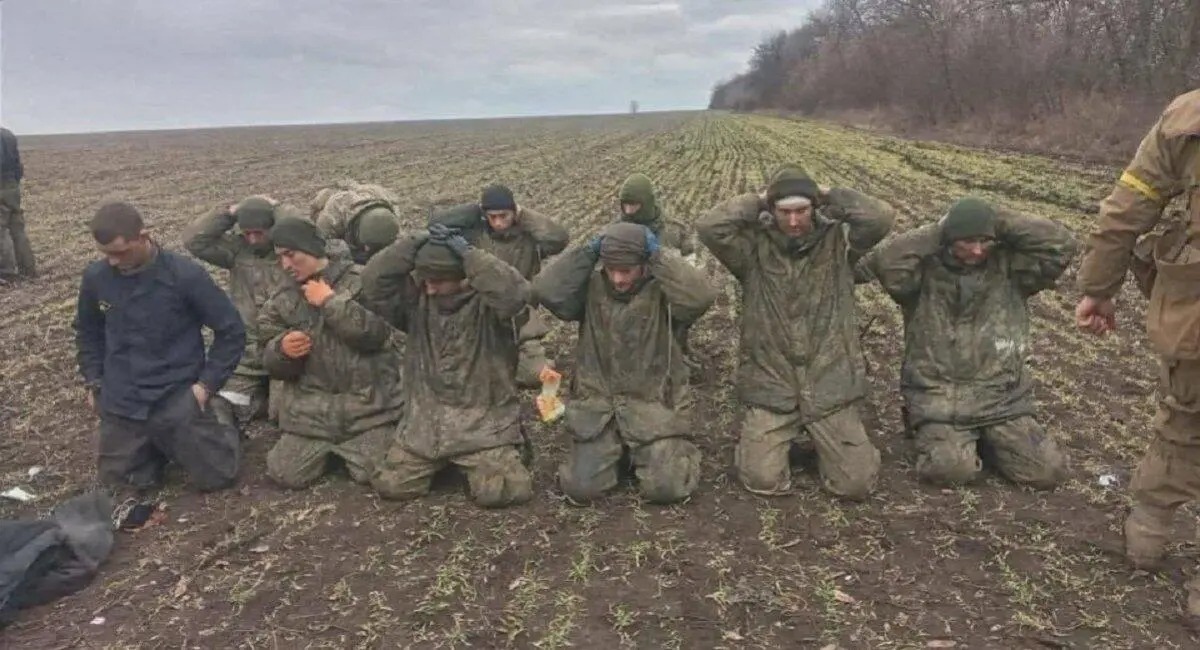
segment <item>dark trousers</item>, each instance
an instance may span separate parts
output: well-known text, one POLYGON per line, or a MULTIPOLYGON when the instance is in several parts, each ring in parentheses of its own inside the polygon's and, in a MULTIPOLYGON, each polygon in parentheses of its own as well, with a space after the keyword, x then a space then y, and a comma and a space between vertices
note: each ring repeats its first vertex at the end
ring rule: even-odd
MULTIPOLYGON (((152 409, 150 416, 146 421, 134 420, 109 413, 100 413, 98 470, 101 480, 111 484, 127 484, 139 488, 151 487, 160 483, 166 464, 173 461, 183 468, 191 485, 202 492, 224 489, 234 484, 239 471, 242 452, 240 434, 235 424, 217 416, 218 410, 212 402, 202 410, 189 386, 164 399, 152 409)), ((223 399, 213 396, 211 400, 223 399)))

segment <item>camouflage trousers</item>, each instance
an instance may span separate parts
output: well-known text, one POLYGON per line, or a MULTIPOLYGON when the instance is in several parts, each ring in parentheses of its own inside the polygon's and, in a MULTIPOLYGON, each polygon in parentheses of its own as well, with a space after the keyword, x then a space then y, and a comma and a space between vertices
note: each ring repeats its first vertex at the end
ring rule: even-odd
POLYGON ((348 440, 336 444, 326 440, 284 433, 268 453, 266 461, 268 477, 285 488, 298 489, 310 486, 331 470, 330 461, 338 458, 345 464, 352 481, 362 484, 368 484, 379 460, 383 455, 394 429, 394 424, 388 424, 362 433, 348 440))
POLYGON ((238 422, 243 425, 252 420, 266 417, 269 394, 268 389, 269 377, 262 375, 241 374, 236 370, 219 393, 225 397, 232 408, 233 414, 238 422))
POLYGON ((559 487, 573 500, 586 503, 617 487, 620 477, 622 466, 631 467, 636 477, 641 495, 650 503, 669 504, 684 500, 694 492, 699 482, 701 453, 698 447, 689 440, 677 437, 661 438, 645 444, 628 443, 622 438, 614 417, 597 437, 585 441, 573 440, 568 458, 558 468, 559 487))
POLYGON ((532 479, 519 446, 509 445, 492 448, 443 459, 425 459, 405 450, 399 444, 393 443, 371 480, 372 485, 385 499, 408 500, 429 494, 435 473, 453 464, 465 472, 472 501, 483 507, 503 507, 525 503, 533 498, 532 479))
MULTIPOLYGON (((1134 506, 1124 524, 1126 552, 1130 560, 1139 567, 1152 567, 1161 559, 1168 541, 1176 511, 1186 503, 1200 501, 1200 360, 1164 361, 1161 366, 1157 410, 1153 424, 1155 435, 1134 472, 1130 485, 1134 506)), ((1194 577, 1186 583, 1188 614, 1200 618, 1200 577, 1194 577)))
POLYGON ((818 459, 818 468, 823 488, 829 493, 845 498, 859 500, 866 498, 874 489, 881 462, 880 453, 868 437, 856 405, 852 405, 820 420, 801 426, 800 412, 779 413, 749 406, 742 424, 739 442, 735 450, 735 464, 740 482, 750 492, 766 495, 777 495, 789 492, 791 488, 790 450, 804 429, 812 439, 818 459))
POLYGON ((202 410, 189 385, 165 399, 152 410, 147 421, 134 420, 106 412, 100 414, 98 454, 98 475, 104 483, 142 488, 156 487, 161 481, 166 465, 172 460, 183 468, 191 485, 201 492, 220 490, 233 485, 239 472, 242 454, 240 435, 235 424, 222 416, 217 404, 221 397, 213 397, 202 410))
POLYGON ((917 472, 921 479, 936 485, 951 486, 970 483, 980 476, 984 467, 981 451, 998 473, 1014 483, 1041 489, 1051 489, 1066 479, 1066 459, 1058 444, 1032 416, 1023 416, 1000 424, 974 429, 962 429, 949 424, 929 423, 917 427, 913 435, 918 455, 916 465, 917 472))
POLYGON ((27 277, 36 277, 36 261, 26 231, 24 213, 21 207, 21 198, 20 183, 12 181, 0 181, 0 277, 20 275, 27 277))

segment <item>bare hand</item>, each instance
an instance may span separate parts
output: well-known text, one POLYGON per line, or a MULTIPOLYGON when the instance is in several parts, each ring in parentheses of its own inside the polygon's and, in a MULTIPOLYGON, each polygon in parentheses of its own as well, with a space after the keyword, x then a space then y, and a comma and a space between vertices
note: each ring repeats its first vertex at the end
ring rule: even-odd
POLYGON ((192 391, 196 399, 198 404, 203 411, 207 403, 209 396, 207 389, 200 383, 195 383, 192 388, 192 391))
POLYGON ((319 307, 323 306, 334 294, 333 288, 326 282, 322 279, 314 279, 308 281, 303 285, 303 289, 306 299, 311 305, 319 307))
POLYGON ((1076 327, 1097 336, 1101 336, 1116 329, 1115 310, 1115 305, 1112 299, 1104 299, 1086 296, 1078 304, 1075 311, 1076 321, 1076 327))
POLYGON ((281 339, 281 350, 285 356, 294 359, 302 358, 306 356, 311 352, 312 346, 312 339, 308 334, 298 331, 290 331, 281 339))

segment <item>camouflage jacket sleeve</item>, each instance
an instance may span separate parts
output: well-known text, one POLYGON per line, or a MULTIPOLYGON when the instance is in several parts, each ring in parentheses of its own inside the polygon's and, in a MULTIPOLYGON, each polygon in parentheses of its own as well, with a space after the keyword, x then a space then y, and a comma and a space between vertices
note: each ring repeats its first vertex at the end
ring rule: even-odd
POLYGON ((849 244, 852 264, 873 247, 885 238, 894 224, 895 212, 887 203, 859 191, 847 188, 834 188, 828 191, 828 205, 826 209, 831 217, 848 225, 847 236, 849 244))
POLYGON ((464 272, 472 287, 482 298, 485 304, 494 311, 500 319, 509 319, 518 315, 530 302, 532 292, 530 283, 522 276, 518 270, 486 251, 479 248, 472 248, 463 255, 464 272))
POLYGON ((693 323, 706 313, 716 300, 717 289, 703 271, 686 262, 680 254, 673 250, 661 249, 651 258, 649 266, 650 272, 662 289, 665 298, 671 309, 673 321, 683 324, 693 323))
POLYGON ((1187 189, 1189 165, 1193 165, 1200 154, 1200 91, 1194 91, 1173 101, 1142 140, 1134 156, 1107 197, 1101 202, 1098 220, 1086 240, 1085 252, 1077 278, 1078 289, 1085 295, 1100 298, 1110 298, 1118 293, 1129 266, 1130 257, 1138 236, 1150 231, 1158 222, 1167 203, 1187 189))
POLYGON ((533 283, 533 291, 536 301, 547 308, 554 316, 564 321, 581 321, 585 315, 588 285, 597 261, 595 256, 587 245, 573 248, 556 258, 535 277, 533 283))
POLYGON ((193 221, 184 231, 182 235, 183 244, 190 254, 201 260, 223 269, 232 269, 242 245, 240 238, 228 232, 236 223, 236 218, 225 206, 221 206, 193 221))
POLYGON ((294 380, 302 371, 304 359, 292 359, 283 354, 281 347, 283 338, 289 330, 287 322, 284 316, 294 298, 288 294, 287 289, 278 292, 268 300, 258 312, 256 323, 258 336, 258 343, 263 367, 272 378, 283 380, 294 380))
POLYGON ((758 218, 761 209, 760 198, 754 194, 744 194, 725 201, 714 207, 697 225, 698 238, 727 269, 739 280, 744 281, 752 268, 756 244, 756 231, 761 228, 758 218))
POLYGON ((1051 219, 1023 214, 1007 209, 1000 209, 997 227, 997 241, 1013 254, 1010 270, 1015 282, 1028 296, 1053 286, 1073 260, 1078 251, 1079 243, 1067 228, 1051 219))
POLYGON ((924 260, 940 251, 940 230, 937 224, 930 224, 900 234, 874 247, 861 261, 860 266, 875 279, 895 302, 902 305, 915 298, 920 292, 923 280, 924 260))
POLYGON ((361 278, 362 288, 358 301, 369 310, 381 316, 394 327, 407 333, 407 312, 417 298, 417 288, 411 274, 414 268, 417 251, 428 238, 424 233, 416 236, 399 239, 372 257, 362 269, 361 278))
POLYGON ((384 349, 391 341, 392 327, 383 317, 369 310, 356 300, 360 292, 356 291, 352 295, 349 290, 343 291, 338 290, 322 307, 322 316, 326 325, 347 345, 358 352, 371 353, 384 349))
POLYGON ((521 207, 520 220, 523 227, 537 244, 538 252, 541 257, 549 257, 562 252, 569 243, 570 237, 567 229, 554 220, 538 212, 521 207))

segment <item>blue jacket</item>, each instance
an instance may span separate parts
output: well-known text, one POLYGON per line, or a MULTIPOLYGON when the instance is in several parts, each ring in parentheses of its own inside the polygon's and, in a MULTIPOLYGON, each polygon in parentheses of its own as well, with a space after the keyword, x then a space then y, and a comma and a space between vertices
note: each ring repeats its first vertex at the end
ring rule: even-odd
POLYGON ((160 249, 151 265, 140 273, 125 276, 102 260, 90 263, 84 271, 78 298, 75 323, 78 365, 87 384, 100 388, 99 407, 108 413, 143 421, 162 398, 200 381, 213 396, 224 386, 242 357, 246 336, 243 321, 231 300, 200 265, 188 258, 160 249), (201 326, 206 326, 214 332, 213 343, 206 353, 201 326))

